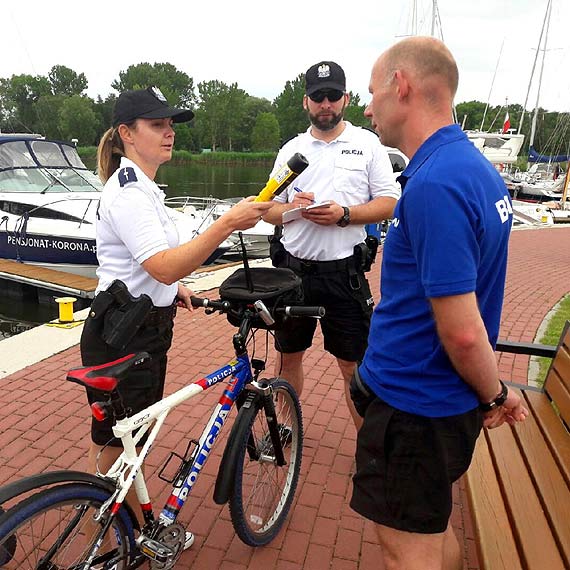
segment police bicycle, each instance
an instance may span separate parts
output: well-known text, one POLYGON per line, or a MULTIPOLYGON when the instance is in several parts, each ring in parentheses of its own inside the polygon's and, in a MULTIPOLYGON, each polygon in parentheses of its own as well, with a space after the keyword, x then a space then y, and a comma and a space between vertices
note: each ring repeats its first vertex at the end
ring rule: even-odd
POLYGON ((244 270, 238 270, 220 286, 220 300, 192 297, 192 306, 225 314, 238 329, 232 340, 236 356, 231 362, 130 417, 122 404, 117 387, 133 367, 142 366, 150 359, 147 353, 133 354, 107 364, 74 369, 68 373, 67 380, 97 389, 106 394, 106 400, 92 405, 92 413, 100 419, 112 413, 116 420, 113 430, 116 437, 121 439, 124 452, 105 475, 70 471, 51 472, 29 477, 0 488, 0 567, 4 570, 64 570, 113 570, 136 568, 150 561, 150 568, 164 570, 174 567, 183 550, 186 531, 176 520, 204 466, 235 402, 239 410, 224 451, 216 480, 214 499, 217 504, 228 503, 233 527, 242 541, 251 546, 265 545, 274 538, 284 523, 292 502, 300 473, 303 435, 301 410, 296 392, 281 378, 260 379, 266 361, 249 357, 247 346, 258 329, 275 329, 288 318, 296 316, 322 317, 324 308, 299 306, 300 280, 288 269, 258 268, 244 270), (178 464, 171 492, 162 510, 155 516, 142 469, 145 459, 169 412, 178 405, 225 380, 226 387, 198 440, 189 440, 185 455, 170 454, 178 464), (134 510, 124 499, 133 484, 144 522, 141 528, 134 510))

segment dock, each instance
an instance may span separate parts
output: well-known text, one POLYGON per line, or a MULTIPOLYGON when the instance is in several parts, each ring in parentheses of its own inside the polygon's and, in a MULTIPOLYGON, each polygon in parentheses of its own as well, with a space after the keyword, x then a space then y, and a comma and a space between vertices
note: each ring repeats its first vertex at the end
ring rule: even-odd
POLYGON ((49 269, 34 265, 4 259, 0 259, 0 279, 58 292, 86 299, 92 299, 94 296, 98 280, 95 278, 86 277, 58 270, 49 269))

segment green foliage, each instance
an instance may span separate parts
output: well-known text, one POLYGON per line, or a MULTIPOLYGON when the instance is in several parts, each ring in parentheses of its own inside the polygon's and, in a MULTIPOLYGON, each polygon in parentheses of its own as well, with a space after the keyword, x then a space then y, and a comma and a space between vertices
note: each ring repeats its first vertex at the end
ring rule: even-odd
POLYGON ((33 76, 32 75, 14 75, 9 79, 4 79, 0 80, 0 98, 2 99, 3 117, 12 128, 17 131, 42 132, 43 127, 36 111, 36 105, 40 97, 51 94, 51 87, 47 78, 42 76, 33 76))
POLYGON ((70 140, 76 138, 80 143, 93 144, 97 128, 98 120, 93 108, 93 103, 91 99, 79 95, 75 95, 66 99, 63 103, 59 116, 60 117, 59 124, 64 139, 70 140))
POLYGON ((171 104, 186 107, 193 107, 195 102, 193 79, 170 63, 158 63, 152 64, 145 62, 129 66, 126 71, 121 71, 118 79, 111 83, 111 87, 118 92, 135 89, 144 89, 150 86, 157 86, 171 104))
MULTIPOLYGON (((67 98, 62 95, 44 95, 39 98, 36 104, 36 111, 39 121, 42 126, 41 134, 49 138, 65 139, 60 127, 60 112, 67 98)), ((84 141, 90 143, 93 141, 84 141)))
POLYGON ((54 65, 48 74, 48 78, 51 85, 53 95, 71 96, 76 95, 81 95, 87 88, 88 84, 86 76, 82 73, 78 74, 68 67, 61 65, 54 65))
POLYGON ((278 149, 280 141, 279 124, 274 113, 269 112, 258 114, 251 138, 251 147, 253 151, 275 151, 278 149))
MULTIPOLYGON (((556 309, 553 316, 549 321, 545 331, 539 342, 548 345, 557 345, 566 320, 570 320, 570 295, 566 295, 562 300, 556 309)), ((540 357, 538 360, 539 364, 539 371, 536 380, 539 385, 543 384, 552 359, 540 357)))
MULTIPOLYGON (((285 83, 283 90, 273 102, 249 95, 235 83, 229 85, 217 80, 203 82, 195 87, 193 78, 169 63, 154 63, 142 62, 121 71, 110 87, 118 91, 155 85, 161 89, 170 104, 195 109, 196 119, 189 124, 175 125, 177 150, 199 152, 204 148, 214 151, 247 151, 260 148, 275 149, 275 136, 282 142, 306 130, 309 123, 306 112, 303 108, 304 86, 304 73, 285 83), (270 117, 271 113, 277 119, 278 130, 270 117)), ((117 95, 112 94, 94 101, 82 95, 87 87, 87 80, 84 73, 77 72, 63 65, 54 65, 47 76, 15 75, 9 78, 0 78, 0 131, 15 132, 34 132, 55 138, 78 137, 83 144, 94 144, 111 125, 113 108, 117 95), (78 117, 73 118, 69 109, 77 105, 78 117), (65 103, 69 99, 80 96, 83 102, 65 103), (78 124, 85 119, 85 125, 78 124)), ((567 113, 551 113, 539 108, 537 119, 537 129, 534 146, 542 154, 568 154, 568 135, 569 117, 567 113)), ((499 132, 502 128, 506 110, 503 106, 492 106, 485 110, 486 105, 479 101, 467 101, 457 105, 458 121, 466 129, 499 132)), ((351 100, 345 111, 345 118, 355 125, 369 127, 369 121, 363 114, 365 107, 358 95, 350 92, 351 100)), ((509 104, 510 126, 516 130, 521 122, 522 106, 517 104, 509 104)), ((521 157, 527 153, 532 113, 525 112, 522 128, 525 139, 521 157)), ((521 159, 517 166, 522 170, 526 169, 526 160, 521 159)))
POLYGON ((287 81, 284 89, 280 95, 278 95, 274 102, 275 112, 279 124, 282 142, 307 129, 308 123, 308 119, 306 113, 303 108, 303 98, 305 90, 304 81, 304 74, 300 74, 292 81, 287 81))
POLYGON ((369 119, 364 116, 364 112, 366 105, 360 103, 360 97, 358 94, 354 94, 350 92, 350 97, 349 104, 345 110, 345 119, 353 124, 357 126, 370 127, 370 123, 369 119))

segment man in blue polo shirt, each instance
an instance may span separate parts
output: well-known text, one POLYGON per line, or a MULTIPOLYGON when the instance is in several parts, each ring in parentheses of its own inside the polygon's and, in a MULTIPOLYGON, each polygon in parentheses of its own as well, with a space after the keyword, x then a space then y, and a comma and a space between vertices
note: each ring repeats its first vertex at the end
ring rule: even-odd
POLYGON ((454 58, 442 42, 433 38, 414 37, 403 40, 382 54, 373 67, 370 85, 372 100, 365 112, 385 145, 397 147, 412 159, 400 178, 403 191, 384 245, 380 302, 373 315, 366 354, 353 382, 353 392, 359 384, 371 393, 358 436, 352 508, 376 523, 387 569, 456 570, 462 568, 462 556, 449 522, 451 511, 451 485, 467 470, 482 424, 491 427, 523 420, 528 413, 517 395, 500 382, 494 352, 500 324, 512 210, 507 190, 499 175, 452 120, 452 103, 458 84, 458 71, 454 58))

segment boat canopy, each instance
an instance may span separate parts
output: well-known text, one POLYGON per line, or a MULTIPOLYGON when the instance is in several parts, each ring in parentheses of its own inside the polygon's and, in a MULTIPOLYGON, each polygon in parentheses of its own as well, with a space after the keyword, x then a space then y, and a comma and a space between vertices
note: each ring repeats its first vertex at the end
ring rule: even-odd
POLYGON ((570 159, 570 155, 545 155, 539 154, 532 146, 529 149, 528 161, 536 163, 553 163, 568 162, 570 159))
POLYGON ((69 143, 44 139, 30 136, 6 136, 0 134, 0 192, 82 192, 99 191, 103 188, 101 182, 82 162, 75 147, 69 143))

